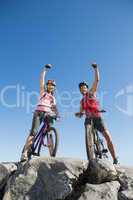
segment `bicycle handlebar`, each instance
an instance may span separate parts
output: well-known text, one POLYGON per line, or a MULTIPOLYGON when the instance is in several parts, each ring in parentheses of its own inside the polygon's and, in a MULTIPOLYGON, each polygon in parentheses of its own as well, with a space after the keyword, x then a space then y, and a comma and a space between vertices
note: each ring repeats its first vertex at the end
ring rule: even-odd
POLYGON ((97 112, 103 113, 107 112, 107 111, 103 109, 97 112))
POLYGON ((52 117, 53 119, 57 119, 59 117, 54 113, 52 113, 48 112, 50 113, 45 113, 44 116, 47 117, 52 117))
MULTIPOLYGON (((82 113, 79 112, 74 114, 76 115, 74 116, 81 118, 84 114, 85 116, 85 112, 80 112, 82 113)), ((99 113, 105 113, 107 111, 103 109, 101 110, 96 111, 99 113)))

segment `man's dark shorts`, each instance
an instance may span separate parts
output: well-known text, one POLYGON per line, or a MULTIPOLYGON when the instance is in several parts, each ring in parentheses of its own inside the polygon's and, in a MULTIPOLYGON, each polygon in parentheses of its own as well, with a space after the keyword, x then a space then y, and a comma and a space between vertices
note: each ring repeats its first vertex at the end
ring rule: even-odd
POLYGON ((85 120, 85 124, 84 122, 85 126, 90 125, 91 125, 91 119, 93 120, 94 128, 101 132, 104 132, 105 128, 106 130, 105 125, 102 118, 100 117, 96 117, 92 118, 87 118, 85 120))

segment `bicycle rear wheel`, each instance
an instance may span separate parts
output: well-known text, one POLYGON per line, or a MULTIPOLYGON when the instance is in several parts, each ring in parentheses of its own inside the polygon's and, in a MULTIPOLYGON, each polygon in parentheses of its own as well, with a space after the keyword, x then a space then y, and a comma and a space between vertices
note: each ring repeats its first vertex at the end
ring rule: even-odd
POLYGON ((57 130, 53 127, 51 127, 47 133, 47 139, 49 152, 50 156, 51 156, 55 157, 57 152, 59 141, 59 135, 57 130))
POLYGON ((95 156, 97 158, 102 158, 102 150, 99 136, 97 131, 95 129, 94 134, 94 142, 95 156))
POLYGON ((57 152, 59 141, 59 134, 57 130, 53 127, 50 127, 48 131, 46 133, 43 138, 43 143, 40 141, 38 148, 38 154, 40 157, 42 149, 45 147, 49 148, 48 149, 49 154, 51 157, 55 157, 57 152))
POLYGON ((93 130, 92 124, 91 126, 89 126, 87 125, 85 129, 85 136, 86 150, 88 160, 91 160, 95 158, 94 145, 93 130))

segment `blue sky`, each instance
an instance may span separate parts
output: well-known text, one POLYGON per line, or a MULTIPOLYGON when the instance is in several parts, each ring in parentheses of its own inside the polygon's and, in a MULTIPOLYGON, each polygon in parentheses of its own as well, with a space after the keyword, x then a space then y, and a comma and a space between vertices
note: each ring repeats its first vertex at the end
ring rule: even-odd
POLYGON ((58 156, 80 158, 86 159, 85 145, 84 140, 84 120, 79 120, 74 117, 73 113, 78 110, 78 102, 81 97, 78 88, 78 83, 83 80, 87 80, 90 86, 93 80, 93 71, 90 66, 91 62, 95 61, 99 64, 101 77, 98 95, 102 105, 108 112, 104 116, 105 121, 111 133, 121 164, 126 165, 133 165, 132 157, 133 125, 133 80, 132 76, 133 72, 133 27, 132 23, 133 19, 133 4, 132 0, 114 0, 110 1, 104 0, 83 0, 64 1, 62 0, 43 0, 34 1, 6 0, 4 1, 0 0, 0 67, 1 71, 0 76, 0 115, 1 122, 0 129, 1 137, 0 144, 1 152, 0 161, 18 161, 26 138, 31 127, 32 117, 32 112, 35 108, 35 104, 37 100, 35 93, 39 92, 39 79, 40 73, 45 63, 53 63, 54 67, 49 73, 47 79, 55 79, 57 83, 57 94, 58 106, 62 117, 61 121, 55 124, 58 128, 60 133, 60 143, 58 156))

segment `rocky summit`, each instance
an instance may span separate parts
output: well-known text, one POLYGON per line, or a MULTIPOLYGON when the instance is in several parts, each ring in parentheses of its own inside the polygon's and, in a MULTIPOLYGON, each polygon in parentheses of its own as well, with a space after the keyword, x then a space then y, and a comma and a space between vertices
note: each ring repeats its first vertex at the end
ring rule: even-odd
POLYGON ((11 163, 9 162, 0 164, 0 199, 3 200, 133 200, 133 168, 124 167, 117 165, 113 165, 110 161, 103 159, 93 160, 89 162, 88 161, 65 158, 38 157, 36 157, 31 160, 27 162, 23 163, 11 163))

